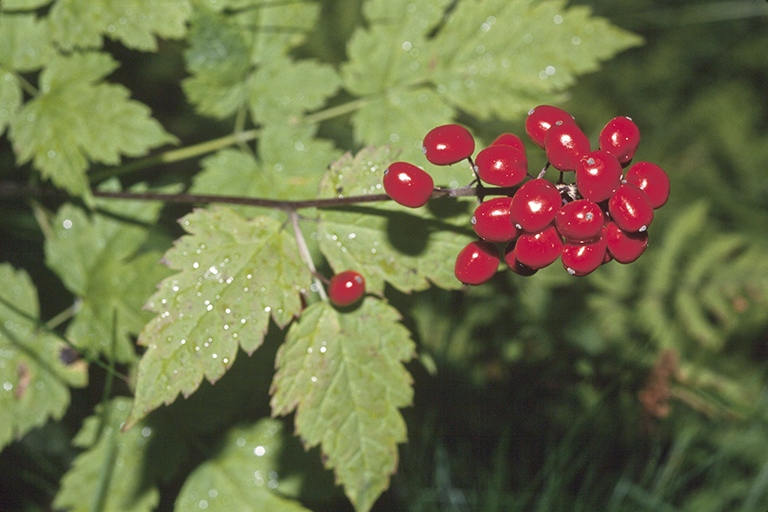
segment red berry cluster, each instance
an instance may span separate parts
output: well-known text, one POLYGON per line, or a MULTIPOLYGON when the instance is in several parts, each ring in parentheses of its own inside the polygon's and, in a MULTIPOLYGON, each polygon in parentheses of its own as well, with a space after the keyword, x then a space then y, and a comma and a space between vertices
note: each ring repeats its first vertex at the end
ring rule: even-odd
MULTIPOLYGON (((570 114, 556 107, 543 105, 530 110, 525 123, 525 130, 531 141, 546 152, 547 164, 560 171, 560 177, 555 184, 543 178, 543 170, 537 178, 529 175, 525 148, 521 139, 513 134, 503 134, 473 158, 475 140, 466 128, 453 124, 441 126, 430 131, 424 139, 423 150, 430 163, 446 166, 468 158, 484 195, 494 192, 482 184, 507 188, 508 195, 483 201, 475 210, 471 223, 480 240, 469 243, 458 255, 455 266, 455 275, 464 284, 481 284, 494 276, 503 257, 512 272, 528 276, 560 259, 568 274, 584 276, 610 260, 628 263, 636 260, 646 249, 648 241, 647 229, 653 218, 654 210, 667 202, 670 187, 668 176, 659 166, 648 162, 631 163, 640 141, 639 129, 629 117, 618 117, 609 121, 599 134, 599 149, 592 150, 588 139, 570 114), (569 183, 564 180, 567 173, 575 173, 569 183)), ((386 168, 383 181, 385 190, 394 201, 409 207, 420 207, 428 201, 434 189, 433 179, 424 170, 409 163, 397 162, 386 168)))

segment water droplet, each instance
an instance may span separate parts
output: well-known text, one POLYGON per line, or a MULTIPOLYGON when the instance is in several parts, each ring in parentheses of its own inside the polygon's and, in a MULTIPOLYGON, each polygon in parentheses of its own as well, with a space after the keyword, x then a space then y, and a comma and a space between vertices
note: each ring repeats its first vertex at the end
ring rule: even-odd
POLYGON ((257 456, 261 457, 262 456, 266 453, 266 448, 263 446, 257 446, 254 450, 254 454, 257 456))

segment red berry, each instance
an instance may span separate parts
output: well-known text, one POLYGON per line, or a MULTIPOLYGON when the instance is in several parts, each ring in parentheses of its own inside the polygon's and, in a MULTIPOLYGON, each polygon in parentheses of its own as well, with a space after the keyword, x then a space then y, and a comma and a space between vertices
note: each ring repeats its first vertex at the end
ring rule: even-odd
POLYGON ((350 305, 358 301, 363 295, 365 291, 365 281, 362 275, 354 271, 348 270, 335 275, 330 280, 328 287, 328 295, 330 300, 334 305, 342 307, 350 305))
POLYGON ((475 146, 474 140, 471 134, 465 127, 455 124, 450 124, 437 127, 431 130, 424 138, 422 151, 425 153, 427 160, 436 165, 449 165, 460 161, 469 157, 473 154, 475 146))
POLYGON ((492 242, 508 242, 516 238, 520 232, 518 228, 512 224, 510 213, 511 197, 497 197, 485 201, 477 207, 471 220, 475 232, 483 239, 492 242))
POLYGON ((512 146, 504 145, 492 145, 480 151, 475 158, 475 168, 481 180, 489 184, 504 187, 508 187, 516 185, 522 182, 527 175, 527 160, 525 154, 512 146))
POLYGON ((511 220, 518 228, 528 232, 539 232, 553 221, 557 212, 562 204, 560 195, 556 187, 550 182, 542 178, 537 178, 523 184, 513 197, 510 207, 511 220))
POLYGON ((616 157, 606 151, 598 150, 587 153, 578 163, 576 170, 576 184, 581 196, 595 202, 601 202, 613 196, 621 184, 622 176, 622 167, 616 157))
POLYGON ((434 183, 432 177, 422 169, 412 164, 404 162, 394 162, 385 169, 383 177, 383 183, 385 191, 393 200, 402 205, 413 208, 417 208, 423 206, 430 198, 434 188, 434 183))
POLYGON ((628 170, 625 178, 627 183, 633 184, 637 186, 647 194, 654 209, 661 207, 667 202, 670 191, 670 183, 668 175, 662 168, 655 164, 648 162, 637 162, 631 166, 628 170))
POLYGON ((534 274, 538 271, 521 263, 517 260, 515 249, 516 242, 512 241, 505 247, 505 261, 512 272, 522 276, 529 276, 534 274))
POLYGON ((620 263, 630 263, 635 261, 645 250, 648 244, 648 235, 647 231, 643 232, 633 233, 626 232, 613 222, 609 222, 604 228, 603 232, 603 236, 606 242, 607 250, 608 254, 620 263))
POLYGON ((552 224, 541 231, 534 233, 524 233, 518 238, 514 249, 517 261, 525 265, 534 269, 544 268, 552 263, 560 256, 563 245, 562 239, 552 224))
POLYGON ((456 260, 455 267, 455 274, 458 280, 465 284, 474 285, 479 285, 491 279, 498 269, 500 261, 499 251, 495 245, 486 241, 475 241, 468 244, 459 254, 456 260))
POLYGON ((566 240, 575 241, 587 241, 595 238, 601 233, 604 222, 604 215, 601 208, 594 202, 587 199, 580 199, 569 203, 561 207, 557 213, 555 219, 555 224, 558 231, 566 240))
POLYGON ((561 171, 575 171, 581 158, 590 151, 590 144, 588 138, 576 124, 562 123, 556 124, 547 131, 545 139, 545 147, 547 158, 552 166, 561 171))
POLYGON ((640 232, 645 231, 653 219, 653 207, 649 198, 640 188, 635 185, 628 183, 623 183, 609 201, 608 205, 611 218, 616 224, 624 230, 630 232, 640 232))
POLYGON ((617 117, 609 121, 599 134, 599 145, 600 149, 608 152, 615 156, 622 164, 630 161, 634 156, 640 141, 640 133, 638 128, 634 122, 628 117, 617 117))
POLYGON ((561 261, 564 267, 569 274, 579 276, 583 276, 589 274, 603 264, 606 252, 606 240, 601 236, 589 242, 576 242, 566 241, 563 246, 561 257, 561 261))
POLYGON ((573 117, 565 111, 557 107, 546 105, 542 105, 534 108, 529 111, 525 123, 525 130, 530 139, 537 145, 543 149, 545 148, 545 137, 548 130, 558 122, 565 124, 575 124, 573 117))
POLYGON ((506 145, 511 146, 519 150, 525 154, 525 147, 521 139, 517 135, 510 133, 504 133, 495 139, 491 145, 506 145))

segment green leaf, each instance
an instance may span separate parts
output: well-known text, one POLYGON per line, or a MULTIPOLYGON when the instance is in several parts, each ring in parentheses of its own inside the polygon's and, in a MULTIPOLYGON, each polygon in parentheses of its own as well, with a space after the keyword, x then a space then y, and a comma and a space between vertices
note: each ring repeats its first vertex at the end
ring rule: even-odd
MULTIPOLYGON (((114 341, 116 360, 128 362, 136 359, 133 338, 151 318, 150 314, 141 311, 141 307, 155 290, 156 283, 168 275, 168 270, 158 263, 162 255, 159 251, 137 252, 147 239, 147 228, 156 222, 163 206, 161 202, 115 200, 97 199, 96 204, 98 210, 89 216, 84 210, 69 204, 62 206, 52 221, 51 236, 46 239, 45 250, 47 265, 57 273, 67 288, 81 300, 80 308, 73 321, 68 327, 67 334, 77 347, 110 355, 114 341)), ((119 191, 119 185, 113 181, 102 186, 100 190, 119 191)), ((140 185, 131 188, 132 192, 144 192, 148 187, 140 185)))
MULTIPOLYGON (((472 200, 468 198, 460 199, 442 198, 433 200, 425 207, 418 209, 408 209, 392 202, 379 204, 374 207, 360 206, 322 210, 319 214, 318 236, 321 250, 335 271, 353 269, 365 276, 367 290, 379 294, 383 293, 385 280, 403 292, 426 289, 430 282, 442 288, 457 289, 463 285, 454 276, 454 259, 465 245, 476 238, 470 227, 472 200)), ((387 147, 363 149, 355 156, 348 154, 332 165, 321 182, 321 197, 331 197, 376 194, 384 193, 381 182, 384 169, 398 154, 387 147)))
POLYGON ((333 468, 337 479, 358 512, 368 512, 378 497, 389 485, 389 476, 396 470, 398 457, 397 444, 406 441, 406 426, 397 408, 408 406, 412 399, 411 377, 402 363, 413 358, 414 346, 395 309, 380 300, 367 297, 355 311, 341 313, 325 302, 315 303, 306 309, 299 320, 292 325, 278 353, 272 391, 272 409, 274 415, 285 415, 295 410, 296 430, 309 448, 320 444, 327 467, 333 468))
POLYGON ((180 392, 187 397, 196 390, 204 377, 215 383, 232 364, 239 345, 250 355, 261 345, 271 317, 281 328, 301 311, 300 291, 309 287, 312 277, 300 257, 294 236, 278 220, 264 217, 247 220, 226 207, 211 210, 199 210, 181 219, 182 226, 190 234, 179 239, 174 247, 166 253, 164 259, 171 269, 181 271, 162 282, 157 293, 151 297, 146 307, 159 315, 146 325, 140 334, 139 343, 148 347, 139 364, 134 406, 128 424, 130 426, 163 403, 170 404, 180 392))
POLYGON ((39 308, 37 292, 28 275, 22 270, 15 271, 10 265, 2 263, 0 267, 0 389, 0 450, 15 438, 21 437, 33 428, 43 425, 49 418, 60 419, 67 410, 70 400, 69 387, 84 387, 88 381, 87 367, 82 360, 73 357, 73 351, 59 338, 39 328, 39 308))
POLYGON ((251 67, 250 54, 251 43, 248 32, 243 31, 230 17, 201 8, 192 19, 188 38, 189 48, 183 52, 187 67, 192 76, 182 81, 184 92, 200 113, 217 118, 225 118, 233 114, 245 104, 247 96, 246 80, 251 67))
POLYGON ((17 72, 27 72, 39 69, 51 58, 53 51, 48 37, 46 24, 38 21, 34 15, 21 14, 17 15, 11 15, 0 13, 0 135, 4 132, 11 120, 17 113, 22 104, 23 92, 17 72))
POLYGON ((87 449, 75 459, 71 468, 63 477, 60 488, 53 505, 57 509, 65 509, 71 512, 88 512, 94 510, 137 512, 154 510, 159 502, 160 494, 156 484, 145 481, 147 458, 155 433, 151 427, 145 426, 126 432, 119 431, 130 409, 130 398, 116 398, 109 402, 96 407, 97 414, 86 419, 82 428, 74 440, 74 445, 87 449))
POLYGON ((609 59, 619 52, 642 43, 642 38, 611 25, 605 19, 592 17, 588 6, 566 8, 563 0, 544 1, 522 0, 486 0, 477 2, 459 2, 429 46, 436 63, 433 80, 439 90, 444 90, 447 101, 483 119, 497 116, 502 119, 515 118, 573 84, 576 76, 597 70, 601 61, 609 59))
POLYGON ((40 80, 40 95, 25 104, 17 117, 12 120, 10 133, 19 165, 32 160, 43 175, 72 194, 90 197, 89 186, 85 171, 91 161, 114 165, 119 163, 121 154, 135 157, 144 155, 149 148, 175 141, 150 114, 149 109, 141 103, 128 99, 129 91, 121 86, 98 82, 115 69, 117 63, 105 53, 79 53, 69 56, 57 56, 42 72, 40 80))
POLYGON ((178 39, 184 36, 186 31, 186 22, 193 11, 188 0, 90 0, 86 2, 79 0, 57 0, 50 12, 50 29, 53 39, 65 50, 71 50, 75 48, 100 48, 103 43, 103 36, 119 41, 127 47, 144 51, 157 51, 157 37, 168 39, 178 39))
POLYGON ((6 71, 13 70, 21 72, 27 72, 36 70, 43 66, 53 55, 53 49, 50 43, 46 25, 33 14, 8 14, 2 13, 0 17, 0 69, 6 71))
POLYGON ((284 122, 292 118, 299 118, 306 111, 318 108, 337 91, 340 79, 332 67, 309 60, 295 61, 286 54, 293 47, 301 43, 314 24, 319 6, 304 2, 283 3, 230 2, 229 10, 224 13, 202 8, 193 19, 190 37, 190 48, 184 53, 187 66, 192 75, 183 82, 183 89, 200 113, 218 118, 228 117, 248 104, 254 119, 261 123, 272 121, 284 122))
POLYGON ((364 12, 369 25, 358 29, 348 43, 349 60, 342 68, 344 88, 368 101, 352 117, 356 140, 367 145, 391 141, 406 149, 405 157, 415 161, 424 136, 433 126, 450 122, 459 108, 484 120, 494 116, 505 121, 515 119, 535 105, 553 101, 577 76, 597 69, 600 62, 631 46, 640 45, 640 38, 610 25, 604 20, 590 16, 589 10, 583 7, 565 9, 563 1, 495 0, 457 2, 449 12, 446 0, 389 1, 371 0, 366 2, 364 12))
POLYGON ((282 121, 286 119, 297 118, 305 112, 319 108, 324 104, 327 98, 335 94, 340 84, 340 79, 331 66, 308 60, 294 61, 287 57, 277 57, 263 64, 249 78, 248 85, 249 103, 253 117, 261 122, 282 121))
POLYGON ((175 510, 179 512, 204 508, 211 512, 236 510, 240 511, 309 512, 299 502, 291 498, 298 497, 303 486, 307 485, 314 486, 320 482, 330 487, 334 483, 324 475, 318 461, 306 454, 297 440, 284 429, 283 422, 267 418, 248 426, 240 426, 229 431, 220 450, 215 457, 206 461, 195 469, 185 482, 176 500, 175 510))

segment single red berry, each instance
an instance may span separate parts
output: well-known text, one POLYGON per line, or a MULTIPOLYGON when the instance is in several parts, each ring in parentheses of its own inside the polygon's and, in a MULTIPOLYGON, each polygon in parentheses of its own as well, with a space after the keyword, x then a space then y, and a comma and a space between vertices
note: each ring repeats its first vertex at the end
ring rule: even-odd
POLYGON ((560 208, 555 217, 555 224, 558 231, 567 241, 574 241, 581 242, 593 239, 601 233, 604 222, 604 215, 601 208, 594 202, 587 199, 582 199, 570 202, 560 208))
POLYGON ((512 223, 510 215, 510 207, 512 198, 508 197, 497 197, 485 201, 477 207, 471 220, 474 231, 482 238, 490 242, 508 242, 514 239, 520 234, 520 230, 512 223))
POLYGON ((529 276, 534 274, 538 271, 521 263, 517 260, 515 249, 516 242, 512 241, 505 247, 505 261, 512 272, 522 276, 529 276))
POLYGON ((613 196, 621 184, 622 176, 622 167, 616 157, 605 151, 598 150, 587 153, 579 162, 576 171, 576 182, 579 193, 586 199, 596 202, 601 202, 613 196))
POLYGON ((471 134, 465 127, 455 124, 449 124, 436 127, 429 132, 424 138, 422 151, 425 153, 427 160, 436 165, 449 165, 460 161, 469 157, 473 154, 475 146, 474 140, 471 134))
POLYGON ((669 197, 670 189, 670 183, 668 175, 662 168, 655 164, 648 162, 637 162, 631 166, 628 170, 625 178, 626 182, 636 185, 647 194, 654 209, 656 209, 666 204, 669 197))
POLYGON ((558 122, 565 124, 576 124, 572 116, 562 109, 553 106, 545 105, 541 105, 529 110, 525 123, 525 130, 530 139, 537 145, 543 149, 545 148, 545 137, 548 130, 558 122))
POLYGON ((564 267, 569 274, 579 276, 583 276, 589 274, 603 264, 606 252, 607 243, 602 235, 593 240, 586 242, 575 242, 567 241, 564 243, 561 255, 561 261, 564 267))
POLYGON ((422 206, 427 203, 434 189, 434 182, 431 176, 424 170, 412 164, 405 162, 394 162, 385 169, 383 177, 383 183, 385 191, 393 200, 402 205, 413 208, 417 208, 422 206))
POLYGON ((525 182, 517 191, 513 197, 510 207, 511 222, 517 227, 527 232, 538 232, 551 223, 562 204, 562 200, 556 186, 542 177, 525 182))
POLYGON ((365 291, 365 281, 362 275, 354 271, 347 270, 333 276, 330 280, 328 287, 328 296, 332 304, 342 307, 348 306, 358 301, 363 295, 365 291))
POLYGON ((629 162, 634 156, 640 141, 640 134, 639 129, 633 121, 628 117, 616 117, 607 123, 599 135, 599 145, 600 149, 608 152, 615 156, 621 164, 629 162))
POLYGON ((514 249, 517 261, 531 268, 536 269, 544 268, 552 263, 560 256, 563 245, 562 239, 552 224, 541 231, 534 233, 525 233, 519 236, 514 249))
POLYGON ((610 256, 617 261, 625 264, 633 262, 644 252, 648 244, 648 235, 647 231, 643 232, 631 233, 623 230, 615 222, 609 222, 604 228, 603 233, 603 237, 606 241, 607 251, 610 256))
POLYGON ((517 135, 510 133, 504 133, 495 139, 491 145, 506 145, 511 146, 519 150, 525 154, 525 148, 524 144, 521 139, 517 135))
POLYGON ((465 284, 474 285, 478 285, 486 282, 491 279, 498 269, 500 261, 499 251, 495 245, 486 241, 475 241, 470 243, 461 251, 457 257, 455 265, 455 274, 458 280, 465 284))
POLYGON ((635 185, 628 183, 623 183, 609 201, 608 205, 611 218, 616 224, 624 230, 630 232, 644 232, 653 220, 653 207, 647 194, 635 185))
POLYGON ((481 180, 488 184, 503 187, 515 186, 523 181, 527 175, 527 159, 524 153, 511 146, 505 145, 492 145, 480 151, 475 158, 475 168, 481 180))
POLYGON ((545 147, 547 158, 552 166, 561 171, 575 171, 581 158, 590 152, 590 144, 588 138, 576 124, 562 123, 556 124, 547 131, 545 138, 545 147))

